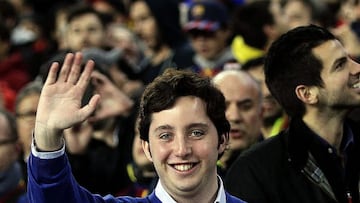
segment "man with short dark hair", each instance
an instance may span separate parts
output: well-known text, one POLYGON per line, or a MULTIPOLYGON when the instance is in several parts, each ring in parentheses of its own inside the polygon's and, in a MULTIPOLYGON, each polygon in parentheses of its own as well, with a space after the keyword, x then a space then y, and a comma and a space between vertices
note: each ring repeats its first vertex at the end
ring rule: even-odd
POLYGON ((18 160, 20 153, 20 146, 18 140, 18 136, 16 126, 16 122, 14 116, 9 112, 5 110, 0 110, 0 202, 2 203, 15 202, 19 203, 26 202, 26 186, 22 172, 21 165, 18 160))
POLYGON ((225 183, 229 192, 252 203, 305 202, 332 203, 339 202, 344 203, 359 202, 359 196, 360 146, 359 127, 346 119, 346 115, 352 108, 360 106, 360 65, 353 60, 336 37, 327 30, 317 26, 311 25, 296 28, 285 34, 272 44, 265 62, 265 79, 270 91, 291 118, 289 128, 276 136, 265 141, 254 147, 237 159, 228 173, 225 183))

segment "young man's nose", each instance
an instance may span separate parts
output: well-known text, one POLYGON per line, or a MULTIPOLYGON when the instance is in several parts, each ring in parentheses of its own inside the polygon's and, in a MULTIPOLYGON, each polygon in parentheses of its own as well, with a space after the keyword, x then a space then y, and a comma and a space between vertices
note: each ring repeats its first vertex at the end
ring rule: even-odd
POLYGON ((175 140, 175 145, 174 150, 176 154, 176 156, 182 157, 186 156, 191 153, 191 146, 183 136, 178 136, 175 140))

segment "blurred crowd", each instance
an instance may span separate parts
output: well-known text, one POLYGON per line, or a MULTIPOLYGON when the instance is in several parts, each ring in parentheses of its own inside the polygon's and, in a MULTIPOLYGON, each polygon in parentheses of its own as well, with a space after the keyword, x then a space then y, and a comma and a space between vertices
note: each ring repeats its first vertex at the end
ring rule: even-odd
MULTIPOLYGON (((168 68, 186 69, 214 79, 214 83, 218 85, 229 105, 226 115, 231 125, 230 144, 228 150, 218 162, 218 171, 221 176, 225 176, 228 168, 238 155, 252 145, 275 135, 287 127, 289 118, 266 87, 263 68, 264 58, 271 43, 288 30, 303 25, 315 24, 326 28, 338 37, 354 60, 360 59, 360 1, 354 0, 90 0, 0 0, 0 184, 0 203, 15 202, 27 202, 25 194, 27 177, 26 164, 29 154, 38 102, 42 86, 52 62, 62 64, 67 53, 83 52, 84 65, 87 60, 95 60, 95 71, 92 82, 84 96, 85 104, 94 93, 100 94, 102 99, 95 113, 89 120, 65 131, 66 149, 75 178, 83 186, 94 193, 145 197, 154 188, 157 178, 153 165, 145 156, 142 149, 137 128, 137 119, 139 99, 145 86, 168 68), (244 99, 237 103, 237 94, 244 99)), ((351 116, 358 121, 358 117, 355 112, 351 116)))

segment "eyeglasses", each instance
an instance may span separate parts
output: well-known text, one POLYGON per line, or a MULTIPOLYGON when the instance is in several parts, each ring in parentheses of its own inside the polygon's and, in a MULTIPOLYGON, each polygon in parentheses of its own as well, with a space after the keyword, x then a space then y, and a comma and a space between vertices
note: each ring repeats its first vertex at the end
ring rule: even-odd
POLYGON ((14 143, 17 139, 18 138, 12 138, 10 139, 0 140, 0 146, 14 143))

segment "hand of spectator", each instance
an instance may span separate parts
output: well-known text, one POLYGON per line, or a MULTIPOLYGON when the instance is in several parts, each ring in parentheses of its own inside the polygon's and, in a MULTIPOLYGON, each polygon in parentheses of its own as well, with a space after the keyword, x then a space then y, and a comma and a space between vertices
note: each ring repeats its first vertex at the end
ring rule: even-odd
POLYGON ((59 68, 59 64, 55 61, 51 66, 47 78, 43 87, 38 106, 35 128, 35 142, 38 150, 49 151, 59 150, 63 144, 61 135, 63 130, 81 122, 87 119, 95 110, 100 98, 99 95, 93 95, 88 104, 82 107, 81 104, 82 97, 90 81, 92 70, 93 72, 94 63, 91 59, 87 62, 83 71, 81 71, 82 57, 81 53, 74 54, 70 53, 66 55, 65 60, 60 71, 59 68))
POLYGON ((135 103, 112 82, 104 75, 96 71, 92 72, 93 84, 95 88, 95 92, 101 96, 101 101, 99 107, 95 112, 95 114, 88 120, 92 122, 99 120, 109 117, 123 115, 127 115, 135 103))
POLYGON ((64 135, 66 144, 67 152, 71 154, 83 154, 86 150, 89 143, 92 137, 93 133, 93 129, 91 125, 86 121, 83 122, 72 127, 68 129, 64 130, 64 135))

